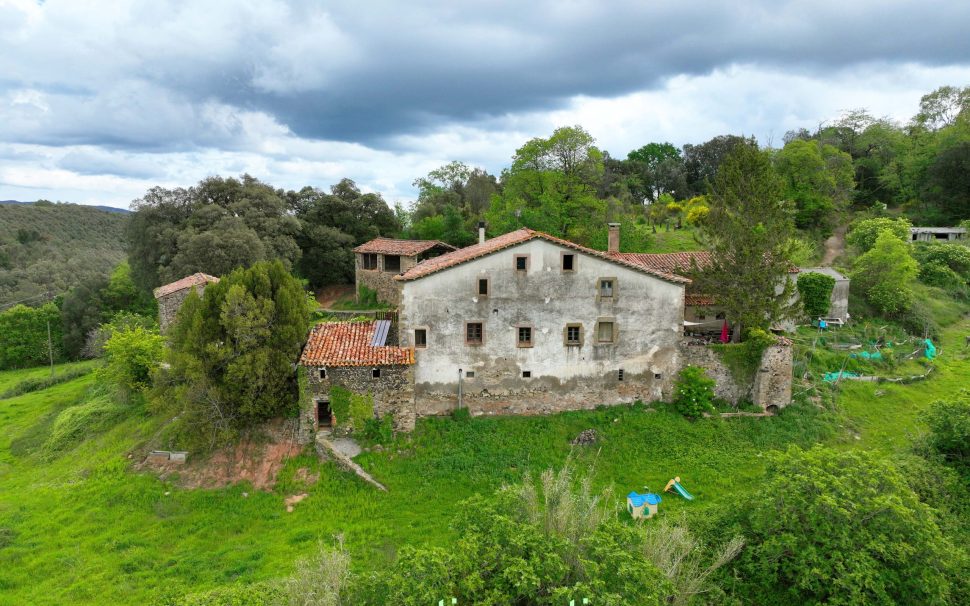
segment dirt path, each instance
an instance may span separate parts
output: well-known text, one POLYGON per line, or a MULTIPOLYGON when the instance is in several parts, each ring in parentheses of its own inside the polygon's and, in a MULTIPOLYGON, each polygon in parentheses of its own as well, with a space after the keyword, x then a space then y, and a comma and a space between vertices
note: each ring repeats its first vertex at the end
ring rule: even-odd
POLYGON ((821 262, 821 266, 828 267, 840 256, 845 252, 845 237, 847 226, 842 225, 836 228, 833 234, 824 243, 824 254, 821 262))
POLYGON ((321 308, 328 309, 339 300, 352 297, 354 293, 354 285, 330 285, 320 290, 316 295, 316 299, 321 308))

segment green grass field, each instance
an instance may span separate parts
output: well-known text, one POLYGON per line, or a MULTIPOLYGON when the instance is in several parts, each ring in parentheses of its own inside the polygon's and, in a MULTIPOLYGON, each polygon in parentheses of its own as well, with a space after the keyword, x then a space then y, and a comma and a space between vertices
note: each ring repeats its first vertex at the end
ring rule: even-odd
MULTIPOLYGON (((0 403, 0 604, 143 604, 162 587, 194 592, 237 581, 247 582, 290 574, 294 560, 342 534, 358 568, 378 566, 404 544, 448 544, 453 538, 448 523, 464 498, 520 479, 522 474, 560 466, 572 454, 580 466, 591 468, 598 486, 613 486, 618 507, 629 490, 659 489, 676 474, 697 499, 691 503, 666 495, 660 511, 702 526, 709 515, 735 506, 759 485, 766 450, 823 442, 846 448, 873 448, 888 452, 908 449, 909 436, 919 430, 918 413, 933 400, 964 386, 970 373, 970 360, 961 345, 970 325, 967 319, 945 331, 937 373, 925 382, 906 385, 844 384, 837 398, 843 417, 806 405, 790 407, 774 418, 688 421, 662 407, 616 407, 544 417, 484 418, 461 422, 445 418, 420 420, 416 432, 382 453, 365 453, 356 459, 390 489, 384 494, 308 454, 289 461, 274 493, 257 492, 245 485, 219 490, 184 490, 147 474, 133 473, 128 455, 144 456, 138 445, 158 429, 159 421, 136 408, 123 420, 53 459, 42 446, 58 411, 85 401, 94 379, 90 375, 0 403), (595 428, 602 438, 595 447, 571 448, 568 441, 586 428, 595 428), (300 466, 321 472, 319 482, 306 487, 293 477, 300 466), (286 514, 283 497, 306 490, 310 496, 286 514)), ((0 374, 0 381, 16 381, 36 370, 0 374)))
POLYGON ((656 233, 652 234, 650 244, 648 250, 642 251, 649 253, 668 253, 688 251, 703 250, 702 246, 695 238, 695 233, 693 229, 688 227, 681 229, 672 229, 669 231, 662 227, 658 227, 656 233))

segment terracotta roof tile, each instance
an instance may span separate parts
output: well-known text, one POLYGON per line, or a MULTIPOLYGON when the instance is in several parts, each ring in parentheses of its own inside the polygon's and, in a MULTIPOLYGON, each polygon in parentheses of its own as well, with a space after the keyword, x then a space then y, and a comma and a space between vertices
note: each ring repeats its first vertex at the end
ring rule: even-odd
POLYGON ((435 247, 441 247, 452 252, 456 247, 440 241, 426 240, 406 240, 378 237, 359 246, 352 250, 356 253, 372 253, 407 256, 414 256, 426 251, 435 247))
POLYGON ((695 294, 685 294, 685 305, 690 306, 713 306, 714 302, 713 297, 707 295, 695 294))
POLYGON ((470 246, 436 257, 423 261, 394 279, 406 281, 417 279, 460 264, 482 257, 533 239, 542 239, 596 257, 676 283, 685 284, 690 283, 689 279, 655 267, 645 265, 619 256, 585 247, 541 232, 526 228, 521 229, 489 239, 484 242, 470 246))
MULTIPOLYGON (((654 254, 636 253, 612 253, 613 255, 644 266, 675 274, 684 275, 691 269, 693 259, 701 269, 705 267, 710 263, 711 256, 709 251, 689 251, 685 252, 654 254)), ((799 273, 799 269, 792 265, 789 269, 789 273, 799 273)))
POLYGON ((219 278, 199 272, 191 275, 174 282, 156 288, 153 292, 155 298, 160 298, 182 290, 201 285, 219 282, 219 278))
POLYGON ((413 349, 395 346, 372 346, 371 344, 377 325, 375 321, 365 322, 333 322, 317 324, 310 334, 300 360, 300 365, 309 366, 341 367, 358 366, 410 365, 414 363, 413 349))

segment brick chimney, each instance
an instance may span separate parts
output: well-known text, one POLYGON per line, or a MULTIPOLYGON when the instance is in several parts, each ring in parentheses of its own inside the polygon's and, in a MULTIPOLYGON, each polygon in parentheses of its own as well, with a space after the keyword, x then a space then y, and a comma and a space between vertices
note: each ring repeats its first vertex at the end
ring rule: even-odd
POLYGON ((484 243, 485 239, 485 221, 478 221, 478 236, 479 236, 478 240, 479 244, 484 243))
POLYGON ((608 223, 608 252, 613 253, 619 252, 620 248, 620 223, 608 223))

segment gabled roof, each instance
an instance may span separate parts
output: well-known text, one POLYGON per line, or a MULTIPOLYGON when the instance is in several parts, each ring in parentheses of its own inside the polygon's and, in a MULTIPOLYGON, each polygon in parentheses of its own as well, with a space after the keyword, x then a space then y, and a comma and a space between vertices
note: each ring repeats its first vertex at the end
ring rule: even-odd
POLYGON ((685 306, 714 306, 714 298, 708 295, 694 294, 685 294, 685 306))
POLYGON ((199 272, 183 278, 179 280, 159 287, 153 290, 153 294, 156 299, 196 286, 219 282, 219 278, 199 272))
POLYGON ((413 349, 396 346, 372 346, 379 322, 373 320, 365 322, 336 322, 322 323, 315 326, 310 334, 300 359, 300 364, 306 366, 341 367, 397 365, 409 365, 414 363, 413 349))
POLYGON ((359 246, 352 250, 356 253, 371 253, 406 256, 415 256, 436 247, 440 247, 446 250, 451 251, 455 250, 455 247, 444 242, 433 240, 407 240, 378 237, 359 246))
POLYGON ((528 228, 522 228, 474 245, 459 249, 443 255, 423 261, 394 279, 406 281, 418 279, 426 276, 534 239, 541 239, 595 257, 678 284, 689 284, 690 279, 659 269, 631 261, 605 252, 592 249, 528 228))

